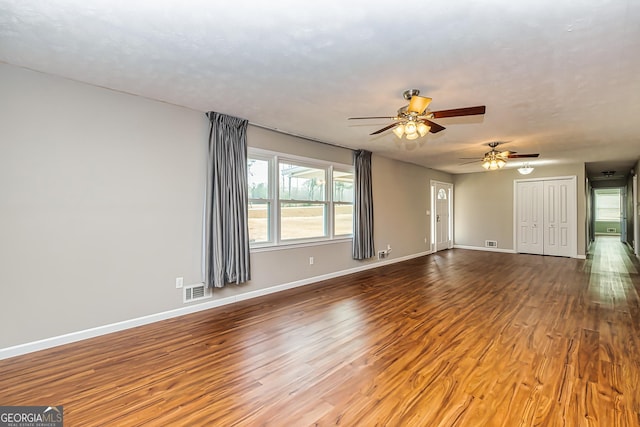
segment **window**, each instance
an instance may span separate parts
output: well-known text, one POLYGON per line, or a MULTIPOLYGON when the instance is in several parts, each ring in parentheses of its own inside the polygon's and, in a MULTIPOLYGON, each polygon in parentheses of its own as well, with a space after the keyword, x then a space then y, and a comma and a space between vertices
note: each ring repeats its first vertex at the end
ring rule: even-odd
POLYGON ((328 232, 327 223, 327 201, 326 192, 327 170, 316 168, 281 160, 278 164, 280 185, 279 187, 280 225, 280 240, 303 239, 326 237, 328 232))
POLYGON ((351 235, 353 231, 353 224, 354 176, 353 171, 337 170, 333 169, 333 190, 334 236, 351 235))
POLYGON ((272 185, 270 183, 270 178, 269 173, 271 161, 267 158, 254 157, 248 160, 248 180, 249 202, 248 216, 249 234, 251 243, 266 243, 272 241, 272 232, 271 228, 273 199, 272 185))
POLYGON ((621 196, 620 189, 599 189, 594 191, 595 197, 595 221, 621 221, 621 196))
POLYGON ((248 158, 249 228, 251 247, 258 247, 346 238, 351 237, 353 224, 353 166, 334 164, 316 160, 283 155, 250 148, 248 158))

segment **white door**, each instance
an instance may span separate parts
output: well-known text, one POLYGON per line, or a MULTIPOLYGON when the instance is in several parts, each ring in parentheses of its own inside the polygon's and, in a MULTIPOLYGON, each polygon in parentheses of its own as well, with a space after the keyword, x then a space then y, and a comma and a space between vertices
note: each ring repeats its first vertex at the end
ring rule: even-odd
POLYGON ((543 235, 543 213, 543 183, 540 181, 526 181, 517 183, 517 227, 516 231, 517 235, 517 252, 523 253, 540 254, 544 254, 543 235))
POLYGON ((452 248, 452 234, 451 213, 453 189, 452 184, 433 181, 432 188, 433 193, 432 197, 434 214, 432 218, 433 223, 432 227, 434 238, 434 249, 437 251, 452 248))
POLYGON ((572 256, 576 230, 576 221, 575 206, 576 204, 575 187, 571 184, 575 182, 567 179, 560 180, 544 181, 544 254, 558 256, 572 256))
POLYGON ((577 215, 576 182, 575 178, 558 179, 517 181, 515 186, 516 210, 515 224, 516 228, 516 252, 570 257, 577 256, 577 215))

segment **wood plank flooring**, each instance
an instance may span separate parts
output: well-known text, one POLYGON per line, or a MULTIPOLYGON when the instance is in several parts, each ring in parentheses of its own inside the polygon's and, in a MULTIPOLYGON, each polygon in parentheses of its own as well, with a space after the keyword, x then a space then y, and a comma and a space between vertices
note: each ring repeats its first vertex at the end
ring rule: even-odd
POLYGON ((0 362, 0 405, 64 405, 65 425, 74 426, 518 426, 640 426, 640 265, 616 238, 598 238, 594 254, 586 260, 473 251, 456 249, 244 302, 6 360, 0 362))

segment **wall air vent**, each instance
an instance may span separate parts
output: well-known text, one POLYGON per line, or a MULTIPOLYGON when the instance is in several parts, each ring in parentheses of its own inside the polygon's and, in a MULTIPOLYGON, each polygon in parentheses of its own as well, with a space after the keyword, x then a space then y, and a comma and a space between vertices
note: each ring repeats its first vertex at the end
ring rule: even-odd
POLYGON ((497 241, 493 240, 485 240, 485 247, 490 248, 497 248, 498 246, 497 241))
POLYGON ((199 300, 211 298, 211 289, 204 284, 196 284, 192 285, 184 286, 183 301, 184 303, 193 302, 199 300))

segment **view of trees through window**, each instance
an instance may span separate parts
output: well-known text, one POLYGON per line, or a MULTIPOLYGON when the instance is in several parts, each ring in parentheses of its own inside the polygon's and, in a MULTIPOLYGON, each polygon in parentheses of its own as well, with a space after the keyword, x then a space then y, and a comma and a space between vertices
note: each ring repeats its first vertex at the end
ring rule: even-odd
POLYGON ((353 173, 351 168, 324 164, 316 164, 311 160, 302 162, 280 159, 275 156, 256 156, 249 155, 248 166, 249 216, 249 233, 252 244, 275 244, 286 241, 323 239, 348 236, 352 234, 353 214, 353 173))

